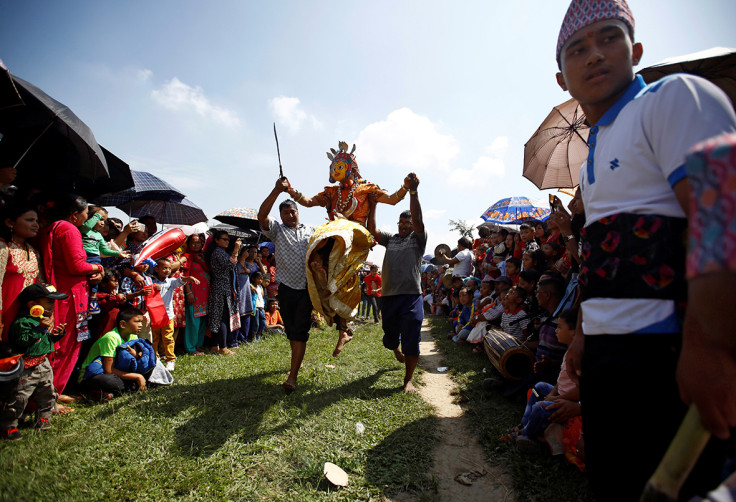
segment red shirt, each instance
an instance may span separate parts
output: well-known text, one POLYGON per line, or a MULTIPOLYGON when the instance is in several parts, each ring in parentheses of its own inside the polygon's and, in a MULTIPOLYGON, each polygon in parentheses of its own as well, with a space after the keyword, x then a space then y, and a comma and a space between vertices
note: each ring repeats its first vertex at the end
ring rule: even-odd
POLYGON ((381 292, 380 290, 382 282, 381 280, 381 276, 377 274, 368 274, 364 279, 366 286, 366 294, 372 296, 381 297, 381 292))

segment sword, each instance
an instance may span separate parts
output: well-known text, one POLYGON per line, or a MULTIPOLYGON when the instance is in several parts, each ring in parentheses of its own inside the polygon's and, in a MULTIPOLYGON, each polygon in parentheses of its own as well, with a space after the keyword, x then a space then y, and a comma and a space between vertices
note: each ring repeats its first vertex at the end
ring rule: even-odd
POLYGON ((279 143, 276 129, 275 122, 274 123, 274 134, 276 142, 278 158, 279 162, 280 178, 284 178, 280 155, 279 143))

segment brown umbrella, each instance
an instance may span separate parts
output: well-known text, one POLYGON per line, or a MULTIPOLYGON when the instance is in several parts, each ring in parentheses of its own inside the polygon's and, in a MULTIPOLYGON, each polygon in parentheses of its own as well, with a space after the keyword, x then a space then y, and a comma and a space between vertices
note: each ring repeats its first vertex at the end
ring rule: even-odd
POLYGON ((571 99, 554 108, 525 145, 523 175, 541 189, 568 187, 575 187, 578 183, 579 171, 588 154, 587 140, 590 127, 585 123, 585 116, 581 108, 575 99, 571 99))
MULTIPOLYGON (((554 108, 525 146, 523 175, 541 189, 556 188, 572 188, 578 185, 579 171, 588 154, 587 141, 589 130, 584 113, 575 99, 571 99, 554 108)), ((674 73, 687 73, 700 76, 714 83, 726 93, 736 108, 736 49, 730 48, 716 47, 701 52, 670 58, 643 69, 638 72, 648 84, 674 73)))

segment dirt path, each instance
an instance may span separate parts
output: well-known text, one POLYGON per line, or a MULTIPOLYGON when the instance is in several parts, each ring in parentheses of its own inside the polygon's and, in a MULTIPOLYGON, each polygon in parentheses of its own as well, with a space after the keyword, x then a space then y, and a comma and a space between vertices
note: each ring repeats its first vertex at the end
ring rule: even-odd
MULTIPOLYGON (((436 346, 431 331, 425 321, 422 332, 419 365, 426 371, 423 375, 423 385, 418 388, 422 398, 435 407, 439 418, 439 435, 440 441, 434 453, 434 465, 429 473, 437 480, 438 494, 434 499, 441 502, 506 501, 513 502, 514 498, 509 476, 503 473, 502 469, 487 464, 484 451, 468 424, 462 407, 454 402, 453 390, 455 385, 447 374, 438 372, 437 368, 444 366, 443 356, 436 346), (469 485, 462 483, 456 479, 462 480, 469 485)), ((413 498, 398 497, 395 501, 407 502, 413 498)))

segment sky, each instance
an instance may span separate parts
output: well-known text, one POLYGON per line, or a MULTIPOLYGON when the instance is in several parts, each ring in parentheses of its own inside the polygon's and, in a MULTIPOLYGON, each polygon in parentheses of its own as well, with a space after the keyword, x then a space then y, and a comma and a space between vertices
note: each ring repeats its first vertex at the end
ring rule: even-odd
MULTIPOLYGON (((428 235, 427 254, 440 242, 454 246, 460 234, 449 229, 449 219, 481 223, 480 215, 499 198, 523 195, 541 203, 548 197, 522 176, 523 146, 552 108, 570 98, 556 85, 555 45, 568 0, 492 1, 251 1, 129 0, 124 2, 67 0, 63 2, 0 0, 0 58, 12 73, 31 82, 70 108, 93 129, 97 141, 129 164, 132 169, 151 172, 174 185, 211 217, 230 207, 258 208, 279 175, 272 126, 277 123, 284 172, 294 187, 311 197, 329 184, 327 151, 342 140, 356 145, 356 159, 363 177, 393 193, 410 171, 420 178, 419 194, 428 235)), ((719 46, 736 48, 736 3, 732 0, 628 0, 636 20, 636 38, 645 47, 640 69, 662 60, 719 46)), ((408 197, 396 206, 379 205, 376 218, 381 229, 395 232, 399 213, 410 205, 408 197)), ((300 208, 301 221, 314 227, 327 221, 323 208, 300 208)), ((368 258, 380 264, 384 255, 379 245, 368 258)))

